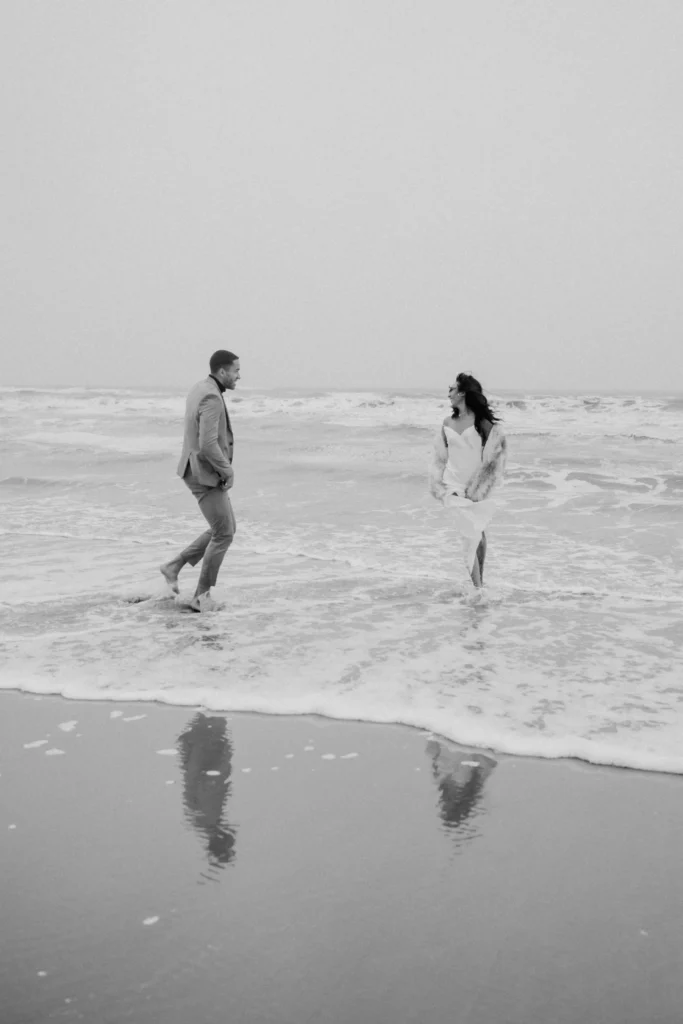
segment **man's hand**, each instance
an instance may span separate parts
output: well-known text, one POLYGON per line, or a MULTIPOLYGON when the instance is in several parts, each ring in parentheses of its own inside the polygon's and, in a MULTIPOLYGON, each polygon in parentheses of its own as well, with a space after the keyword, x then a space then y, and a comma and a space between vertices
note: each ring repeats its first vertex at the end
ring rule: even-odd
POLYGON ((223 490, 228 490, 233 487, 234 479, 234 471, 231 470, 229 475, 220 479, 219 487, 223 490))

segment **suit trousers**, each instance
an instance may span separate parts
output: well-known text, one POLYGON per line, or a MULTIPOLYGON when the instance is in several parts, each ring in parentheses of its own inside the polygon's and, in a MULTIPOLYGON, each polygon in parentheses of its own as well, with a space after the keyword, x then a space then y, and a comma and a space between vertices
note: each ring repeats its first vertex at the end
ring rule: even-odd
POLYGON ((233 540, 236 524, 228 492, 219 486, 208 487, 196 481, 189 469, 182 479, 199 503, 200 510, 209 525, 209 529, 196 538, 181 554, 182 561, 193 566, 202 561, 197 591, 202 594, 215 585, 219 570, 225 555, 233 540))

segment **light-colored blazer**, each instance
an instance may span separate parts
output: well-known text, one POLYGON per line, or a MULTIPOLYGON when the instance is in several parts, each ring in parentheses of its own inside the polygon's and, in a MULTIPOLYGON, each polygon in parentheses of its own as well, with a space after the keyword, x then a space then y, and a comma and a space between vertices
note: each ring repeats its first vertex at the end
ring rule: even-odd
POLYGON ((189 464, 193 477, 203 486, 216 487, 222 480, 233 477, 231 466, 233 454, 234 439, 227 409, 217 382, 210 376, 195 385, 187 396, 185 416, 183 448, 177 471, 181 478, 185 476, 189 464))

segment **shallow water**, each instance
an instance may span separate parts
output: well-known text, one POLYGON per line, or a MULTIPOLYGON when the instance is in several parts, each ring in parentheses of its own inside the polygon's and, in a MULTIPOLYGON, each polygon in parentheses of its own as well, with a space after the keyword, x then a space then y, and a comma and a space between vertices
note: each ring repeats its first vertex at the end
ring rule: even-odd
MULTIPOLYGON (((683 400, 675 396, 494 395, 510 442, 509 473, 489 535, 486 594, 478 598, 465 578, 447 513, 427 494, 425 468, 433 433, 445 411, 441 396, 429 393, 239 392, 229 398, 237 440, 233 500, 239 526, 216 590, 223 609, 202 619, 188 614, 164 592, 156 567, 201 531, 203 522, 189 493, 174 475, 182 427, 183 395, 158 391, 0 390, 0 427, 5 443, 0 478, 2 581, 0 585, 1 686, 70 696, 148 699, 214 708, 321 714, 426 727, 460 742, 508 751, 683 773, 683 540, 683 400)), ((182 580, 185 597, 195 581, 190 571, 182 580)))

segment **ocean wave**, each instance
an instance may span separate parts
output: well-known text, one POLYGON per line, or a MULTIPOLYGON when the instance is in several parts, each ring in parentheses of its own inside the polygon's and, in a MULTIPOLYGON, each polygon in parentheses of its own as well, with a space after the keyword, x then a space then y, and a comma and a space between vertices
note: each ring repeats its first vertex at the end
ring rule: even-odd
MULTIPOLYGON (((677 444, 679 440, 675 438, 665 437, 655 434, 649 434, 645 433, 635 434, 631 433, 626 435, 621 435, 630 440, 641 442, 653 442, 664 444, 677 444)), ((611 435, 618 437, 619 435, 611 435)))
MULTIPOLYGON (((496 548, 492 581, 482 594, 450 577, 454 568, 443 537, 425 542, 422 519, 408 533, 382 521, 359 530, 339 526, 312 534, 306 523, 288 527, 245 516, 226 577, 226 607, 207 617, 186 616, 161 582, 156 553, 131 560, 128 541, 159 545, 164 532, 155 521, 135 531, 114 529, 99 564, 55 558, 44 575, 34 560, 29 580, 21 559, 10 566, 18 583, 11 603, 2 607, 2 687, 77 698, 141 700, 278 714, 321 714, 335 718, 402 723, 499 752, 551 758, 570 757, 633 768, 683 773, 680 745, 680 656, 677 641, 683 597, 673 566, 651 558, 651 573, 642 553, 605 549, 598 540, 560 543, 551 565, 523 574, 528 553, 512 544, 496 548)), ((48 536, 80 535, 78 525, 65 519, 43 529, 48 536)), ((91 522, 88 535, 105 536, 109 530, 91 522)), ((64 541, 47 551, 63 555, 64 541)))
POLYGON ((385 702, 363 705, 351 695, 329 694, 287 695, 274 689, 268 692, 246 692, 233 689, 229 692, 211 685, 203 678, 196 689, 181 684, 174 688, 148 686, 143 682, 134 688, 117 681, 103 690, 95 686, 84 676, 73 673, 68 677, 47 679, 31 678, 0 679, 0 688, 39 695, 57 695, 74 700, 156 703, 181 707, 199 707, 212 712, 265 714, 280 716, 319 716, 335 720, 402 725, 443 738, 454 743, 495 753, 552 760, 571 759, 593 764, 668 774, 683 774, 683 755, 674 752, 662 754, 650 749, 637 749, 630 742, 617 743, 568 733, 562 736, 522 735, 510 729, 483 722, 475 715, 462 714, 447 722, 442 710, 394 705, 387 707, 385 702))
POLYGON ((174 419, 183 415, 185 403, 185 395, 153 391, 141 392, 131 389, 20 389, 0 388, 0 411, 4 414, 50 414, 97 418, 118 417, 129 414, 157 419, 174 419))
MULTIPOLYGON (((683 439, 683 416, 677 417, 667 412, 667 399, 648 396, 597 396, 593 397, 532 395, 510 397, 502 393, 491 397, 493 406, 502 417, 505 431, 511 435, 584 437, 598 436, 616 439, 647 438, 655 442, 676 443, 683 439)), ((435 431, 448 407, 441 393, 388 392, 384 393, 344 392, 324 392, 311 395, 299 394, 255 393, 233 397, 236 417, 258 420, 283 417, 294 421, 318 419, 335 425, 435 431)))
POLYGON ((93 481, 83 477, 77 478, 43 477, 21 476, 17 475, 0 479, 0 487, 45 488, 53 488, 93 487, 93 481))
POLYGON ((46 451, 65 449, 84 452, 101 451, 132 456, 163 455, 177 454, 177 439, 150 435, 104 435, 86 431, 70 431, 66 430, 33 432, 26 435, 24 440, 46 451))
MULTIPOLYGON (((74 540, 83 541, 83 533, 64 530, 51 530, 34 528, 28 529, 8 529, 0 526, 0 536, 33 538, 40 537, 54 539, 74 540)), ((147 542, 143 539, 133 536, 122 537, 113 534, 107 535, 95 533, 89 533, 87 537, 88 542, 103 542, 121 544, 131 544, 142 545, 147 542)))
MULTIPOLYGON (((490 397, 509 433, 540 437, 549 434, 571 437, 596 436, 675 443, 683 440, 683 399, 675 395, 572 395, 493 392, 490 397)), ((244 388, 230 395, 228 400, 236 420, 260 422, 285 418, 291 422, 317 420, 332 424, 427 429, 435 429, 449 406, 442 391, 335 391, 264 391, 244 388)), ((0 415, 35 418, 47 414, 63 421, 64 428, 78 419, 111 420, 124 432, 128 421, 148 420, 156 425, 183 423, 185 392, 124 389, 0 389, 0 415)))
MULTIPOLYGON (((105 699, 126 690, 128 699, 212 704, 217 707, 402 722, 465 741, 538 756, 584 756, 588 759, 665 771, 680 758, 680 641, 683 547, 678 547, 683 481, 681 450, 656 443, 683 435, 683 416, 658 396, 576 396, 501 394, 492 396, 511 438, 509 473, 492 526, 485 593, 473 594, 447 514, 427 496, 423 469, 432 435, 447 408, 443 392, 261 392, 244 390, 227 397, 239 442, 238 486, 235 497, 239 530, 225 570, 226 610, 198 621, 153 593, 164 552, 178 550, 200 529, 201 514, 173 473, 181 438, 184 395, 82 390, 11 395, 18 407, 1 426, 12 434, 2 487, 3 597, 2 673, 3 685, 105 699), (93 501, 57 488, 90 475, 93 501), (147 413, 124 403, 150 403, 147 413)), ((196 573, 188 569, 182 580, 189 593, 196 573)))

